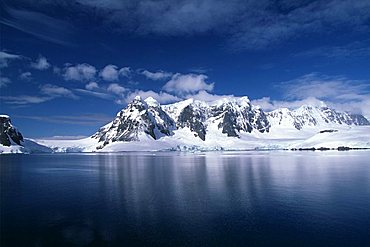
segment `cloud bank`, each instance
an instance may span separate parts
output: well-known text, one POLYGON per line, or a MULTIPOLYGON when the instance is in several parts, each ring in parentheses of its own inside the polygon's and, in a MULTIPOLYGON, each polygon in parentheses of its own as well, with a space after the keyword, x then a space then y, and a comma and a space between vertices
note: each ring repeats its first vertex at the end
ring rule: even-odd
POLYGON ((201 74, 183 74, 177 73, 163 86, 163 90, 167 91, 168 92, 172 92, 179 95, 183 95, 191 93, 195 93, 203 90, 206 91, 212 91, 214 87, 214 83, 207 83, 206 80, 208 76, 201 74))
POLYGON ((145 36, 152 35, 177 37, 212 33, 226 37, 229 44, 235 49, 243 49, 252 50, 268 48, 290 40, 317 33, 328 34, 334 30, 341 30, 351 33, 369 33, 370 5, 369 0, 355 0, 300 1, 284 0, 279 1, 261 0, 232 0, 228 1, 216 0, 125 0, 86 0, 58 1, 48 0, 38 1, 36 6, 33 0, 19 0, 28 10, 7 6, 5 15, 0 22, 49 41, 61 44, 68 44, 75 23, 71 23, 53 16, 49 16, 50 7, 58 8, 69 11, 80 19, 94 20, 96 25, 102 25, 107 30, 145 36), (84 13, 83 17, 79 13, 84 13))
POLYGON ((271 110, 282 107, 291 108, 296 108, 305 104, 309 105, 320 106, 325 105, 341 111, 347 111, 353 113, 360 113, 370 119, 370 80, 351 80, 344 76, 330 76, 317 73, 311 73, 286 82, 282 82, 276 87, 282 92, 285 97, 285 100, 274 100, 267 97, 260 99, 253 100, 252 103, 260 106, 266 110, 271 110))

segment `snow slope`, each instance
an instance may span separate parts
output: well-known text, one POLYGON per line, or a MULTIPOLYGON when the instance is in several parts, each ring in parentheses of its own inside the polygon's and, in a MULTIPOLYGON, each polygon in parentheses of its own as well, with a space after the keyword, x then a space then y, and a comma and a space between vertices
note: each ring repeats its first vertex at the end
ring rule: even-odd
POLYGON ((52 153, 53 151, 51 148, 44 145, 40 144, 33 140, 29 139, 25 139, 21 142, 21 146, 15 143, 13 143, 9 146, 1 145, 0 143, 0 154, 23 153, 27 154, 32 153, 52 153))
POLYGON ((99 145, 94 138, 87 138, 79 140, 37 140, 38 142, 51 148, 56 152, 112 152, 135 151, 166 151, 170 150, 179 151, 200 151, 223 150, 264 150, 281 149, 321 147, 336 148, 342 146, 346 146, 354 148, 370 148, 370 126, 358 126, 339 129, 335 132, 318 133, 320 132, 305 132, 300 135, 296 133, 292 134, 288 132, 282 133, 261 133, 257 132, 247 133, 243 133, 239 138, 235 137, 228 137, 216 130, 209 130, 208 134, 208 138, 204 141, 194 136, 193 132, 188 128, 179 129, 174 131, 174 135, 170 136, 165 136, 157 140, 153 139, 150 135, 144 134, 139 135, 140 141, 122 142, 114 142, 107 145, 101 149, 95 149, 99 145))
POLYGON ((340 129, 336 132, 332 132, 318 133, 302 141, 297 142, 290 146, 290 148, 302 148, 313 147, 318 148, 322 147, 331 148, 337 148, 341 146, 356 148, 370 148, 370 126, 357 126, 355 127, 350 127, 346 129, 340 129))
POLYGON ((23 153, 46 152, 53 152, 50 148, 41 145, 32 140, 24 139, 22 135, 18 130, 12 123, 10 117, 7 115, 0 115, 0 154, 13 153, 23 153))

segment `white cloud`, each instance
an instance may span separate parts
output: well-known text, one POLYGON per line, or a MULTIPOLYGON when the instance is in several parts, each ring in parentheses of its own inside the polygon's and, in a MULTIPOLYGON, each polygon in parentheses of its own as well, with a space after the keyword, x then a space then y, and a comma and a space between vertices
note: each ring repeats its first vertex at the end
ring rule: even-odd
POLYGON ((115 65, 106 65, 100 72, 100 76, 106 81, 117 81, 119 76, 118 67, 115 65))
POLYGON ((370 57, 370 48, 368 44, 370 40, 366 40, 364 41, 358 41, 352 42, 348 44, 340 46, 325 46, 317 47, 300 52, 295 54, 294 56, 299 57, 324 57, 334 59, 357 57, 370 57))
MULTIPOLYGON (((16 117, 35 120, 39 121, 46 122, 61 124, 85 125, 89 126, 90 125, 95 125, 98 123, 103 124, 108 122, 112 120, 112 116, 110 116, 102 114, 81 114, 76 116, 72 115, 57 115, 39 116, 35 115, 27 116, 18 116, 16 117)), ((52 138, 47 138, 49 139, 53 139, 57 140, 67 139, 71 140, 72 139, 80 139, 85 137, 83 136, 68 136, 68 139, 64 136, 55 136, 52 138)))
POLYGON ((212 91, 214 87, 214 83, 210 83, 208 84, 204 81, 208 78, 206 75, 200 74, 185 74, 185 75, 177 73, 163 86, 163 89, 168 92, 172 92, 181 95, 188 94, 192 94, 203 90, 208 91, 212 91))
POLYGON ((32 78, 32 73, 30 72, 24 72, 20 74, 19 78, 26 81, 30 81, 32 78))
POLYGON ((10 79, 6 77, 1 77, 0 75, 0 88, 8 86, 6 85, 10 83, 11 83, 10 79))
POLYGON ((129 77, 131 73, 131 68, 129 67, 124 67, 119 70, 119 74, 120 76, 129 77))
MULTIPOLYGON (((48 42, 52 42, 63 46, 67 45, 72 46, 73 44, 72 40, 76 31, 73 24, 68 22, 70 21, 60 19, 52 16, 49 10, 50 5, 44 9, 46 11, 42 14, 39 9, 36 11, 27 10, 26 5, 21 8, 10 7, 14 4, 4 4, 1 9, 2 11, 0 22, 2 24, 18 30, 35 36, 48 42)), ((48 3, 46 1, 38 1, 37 5, 38 4, 48 3)), ((53 1, 52 3, 54 4, 57 2, 53 1)))
POLYGON ((66 88, 53 85, 49 84, 45 84, 45 85, 40 86, 40 91, 41 95, 29 95, 7 96, 0 96, 0 99, 4 100, 6 104, 22 106, 27 106, 31 104, 37 104, 45 102, 52 100, 56 98, 63 97, 74 99, 78 99, 79 97, 75 95, 72 91, 66 88))
POLYGON ((41 86, 40 91, 41 89, 41 93, 55 98, 56 97, 66 97, 76 99, 78 98, 72 91, 66 88, 57 86, 55 85, 48 84, 41 86))
POLYGON ((241 98, 233 95, 219 95, 211 94, 203 90, 195 94, 190 94, 182 96, 182 97, 170 94, 162 91, 158 93, 151 90, 147 91, 137 90, 133 92, 131 92, 126 96, 124 100, 119 102, 120 103, 128 103, 132 101, 137 95, 142 96, 140 97, 144 99, 148 97, 152 97, 158 101, 159 103, 164 104, 176 102, 186 99, 193 98, 193 99, 208 102, 210 102, 218 100, 225 98, 232 99, 230 98, 236 99, 241 98))
POLYGON ((84 87, 88 90, 90 90, 99 89, 99 85, 95 82, 91 82, 89 83, 84 87))
MULTIPOLYGON (((241 49, 250 49, 267 48, 280 43, 314 34, 332 35, 332 31, 344 30, 344 35, 355 34, 366 35, 369 31, 369 14, 370 4, 368 0, 346 0, 306 1, 283 0, 279 1, 257 0, 231 0, 227 1, 217 0, 191 0, 183 1, 165 0, 157 1, 139 0, 133 1, 111 0, 76 0, 79 4, 75 6, 84 12, 93 14, 93 18, 99 18, 105 24, 116 31, 141 35, 186 36, 214 32, 227 38, 234 47, 241 49)), ((36 25, 43 27, 47 19, 51 23, 56 22, 45 18, 35 13, 23 13, 19 11, 11 11, 11 16, 29 21, 28 16, 43 25, 36 25)), ((44 0, 39 4, 54 4, 59 1, 44 0)), ((23 23, 11 26, 21 29, 25 29, 23 23)), ((58 36, 66 32, 57 32, 58 36)), ((62 26, 58 22, 56 27, 62 26)), ((41 33, 42 28, 36 30, 41 33)), ((47 37, 52 36, 43 34, 47 37)))
POLYGON ((18 95, 20 96, 0 96, 0 98, 4 100, 7 104, 16 105, 25 105, 42 103, 52 99, 52 97, 40 96, 18 95))
POLYGON ((7 96, 0 96, 1 99, 7 104, 22 106, 27 106, 31 104, 37 104, 52 100, 56 98, 63 97, 71 98, 74 99, 78 99, 78 97, 70 90, 63 87, 56 86, 56 85, 47 84, 40 87, 40 91, 42 95, 29 95, 7 96))
POLYGON ((370 85, 369 81, 359 80, 351 80, 343 76, 332 76, 322 75, 315 73, 311 73, 286 82, 282 82, 279 87, 284 93, 286 100, 273 100, 268 97, 252 100, 252 104, 261 106, 264 110, 268 111, 283 107, 293 109, 303 105, 321 106, 326 105, 340 111, 347 111, 353 113, 359 113, 370 119, 370 85))
POLYGON ((9 61, 14 60, 21 59, 22 57, 22 56, 14 54, 12 54, 2 51, 0 51, 0 68, 8 67, 9 63, 9 61))
POLYGON ((100 92, 88 90, 82 89, 75 89, 73 90, 81 94, 92 96, 103 99, 105 99, 110 100, 115 98, 110 94, 104 92, 100 92))
POLYGON ((316 73, 311 73, 300 77, 280 84, 285 93, 285 96, 290 99, 304 99, 308 97, 315 97, 321 99, 333 99, 331 98, 340 99, 351 99, 355 100, 363 94, 370 91, 370 86, 369 81, 351 80, 345 77, 341 76, 331 76, 323 75, 316 73))
POLYGON ((74 66, 70 65, 67 65, 65 69, 64 77, 67 81, 68 80, 85 81, 94 79, 97 71, 95 67, 91 65, 84 63, 82 64, 78 64, 74 66))
POLYGON ((36 62, 31 63, 31 67, 38 70, 44 70, 48 69, 51 65, 50 64, 45 57, 41 56, 39 56, 39 57, 36 61, 36 62))
POLYGON ((218 100, 225 98, 230 98, 228 99, 235 98, 233 99, 241 98, 233 95, 221 95, 211 94, 206 91, 202 90, 195 94, 190 94, 184 97, 187 98, 194 98, 192 99, 203 101, 210 102, 218 100))
POLYGON ((363 0, 356 1, 344 0, 330 0, 326 1, 280 1, 277 3, 269 1, 250 1, 249 9, 244 12, 243 19, 235 27, 231 36, 231 41, 232 45, 239 49, 255 49, 268 48, 275 45, 292 39, 296 39, 308 34, 316 34, 328 35, 332 31, 345 30, 349 33, 365 33, 369 31, 368 25, 370 4, 369 1, 363 0), (356 18, 353 18, 353 13, 356 13, 356 18))
POLYGON ((109 85, 107 89, 108 92, 111 92, 115 94, 120 95, 124 93, 126 90, 127 92, 127 89, 123 87, 116 83, 113 83, 109 85))
POLYGON ((344 102, 346 101, 340 102, 327 100, 325 101, 321 100, 314 97, 310 97, 305 99, 299 100, 285 101, 281 100, 273 100, 268 97, 266 97, 259 99, 253 100, 250 102, 254 105, 259 106, 266 111, 271 111, 276 109, 281 108, 295 109, 303 105, 308 105, 320 107, 327 106, 336 110, 345 112, 361 114, 365 116, 370 121, 370 95, 368 95, 361 101, 354 101, 344 102))
MULTIPOLYGON (((369 16, 370 4, 368 0, 346 0, 306 1, 283 0, 279 1, 257 0, 231 0, 227 1, 217 0, 189 0, 185 1, 163 0, 159 1, 139 0, 134 1, 110 0, 76 0, 77 4, 73 4, 74 11, 85 13, 84 17, 95 19, 112 29, 126 34, 176 36, 185 36, 209 33, 215 33, 227 38, 234 47, 241 49, 249 49, 268 48, 274 45, 294 39, 303 38, 310 34, 327 35, 328 37, 339 30, 343 30, 344 35, 356 34, 365 35, 369 33, 369 16)), ((63 10, 73 7, 71 5, 62 3, 67 1, 44 0, 38 2, 39 8, 37 12, 28 10, 4 7, 6 14, 1 23, 38 37, 42 39, 60 44, 70 44, 75 31, 71 24, 66 21, 52 17, 48 11, 50 6, 55 5, 63 10)))
POLYGON ((103 80, 108 81, 118 81, 119 77, 120 76, 129 77, 131 70, 129 67, 124 67, 120 69, 115 65, 110 64, 110 65, 105 66, 99 73, 103 80))
POLYGON ((149 79, 154 80, 161 80, 170 78, 173 74, 172 73, 163 71, 151 72, 147 70, 144 70, 140 73, 149 79))
POLYGON ((347 111, 351 113, 358 113, 364 115, 369 121, 370 119, 370 93, 364 100, 360 101, 353 101, 348 103, 346 102, 327 102, 328 106, 341 111, 347 111))
POLYGON ((285 101, 283 100, 273 100, 269 97, 264 97, 260 99, 251 100, 251 103, 256 106, 260 106, 263 110, 267 111, 271 111, 276 109, 279 108, 285 108, 294 109, 299 107, 303 105, 308 105, 315 106, 319 107, 327 105, 325 102, 314 97, 309 97, 304 99, 298 100, 285 101))
POLYGON ((122 104, 126 103, 130 103, 135 97, 135 96, 139 95, 142 99, 145 99, 149 97, 152 97, 162 104, 170 103, 182 100, 182 99, 176 96, 169 94, 165 92, 160 92, 158 93, 151 90, 147 91, 137 90, 135 91, 130 93, 122 100, 118 100, 117 103, 122 104))

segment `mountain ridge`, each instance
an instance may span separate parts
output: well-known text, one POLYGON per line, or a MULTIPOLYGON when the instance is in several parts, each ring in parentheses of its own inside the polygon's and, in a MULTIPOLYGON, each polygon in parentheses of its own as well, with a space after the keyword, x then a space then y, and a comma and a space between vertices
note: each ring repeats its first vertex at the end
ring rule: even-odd
POLYGON ((33 140, 25 139, 19 144, 13 141, 10 148, 0 144, 0 153, 13 152, 101 152, 174 150, 182 151, 201 150, 243 150, 266 149, 281 149, 301 147, 312 147, 307 145, 316 145, 316 147, 338 147, 344 145, 355 147, 370 147, 370 122, 362 115, 337 111, 326 106, 314 106, 304 105, 296 109, 280 108, 266 113, 261 107, 253 105, 248 97, 234 98, 225 98, 210 102, 189 99, 171 104, 161 105, 153 98, 149 97, 144 100, 138 96, 118 113, 113 120, 100 128, 92 136, 78 140, 53 140, 47 139, 33 140))
POLYGON ((225 98, 208 103, 204 101, 189 99, 171 104, 163 105, 159 104, 154 98, 150 97, 144 100, 138 95, 134 100, 118 113, 115 119, 95 133, 91 138, 99 138, 100 148, 117 141, 140 141, 140 136, 145 134, 156 140, 162 137, 174 135, 174 131, 186 128, 196 137, 205 142, 210 129, 216 129, 226 137, 233 137, 240 138, 242 133, 250 133, 254 132, 265 133, 269 133, 271 129, 279 128, 283 128, 300 130, 308 128, 329 128, 341 126, 355 126, 370 125, 370 122, 363 116, 359 114, 352 114, 337 111, 326 106, 317 107, 308 105, 304 105, 296 109, 290 110, 286 108, 280 108, 270 112, 265 112, 258 106, 252 105, 248 97, 232 98, 225 98))

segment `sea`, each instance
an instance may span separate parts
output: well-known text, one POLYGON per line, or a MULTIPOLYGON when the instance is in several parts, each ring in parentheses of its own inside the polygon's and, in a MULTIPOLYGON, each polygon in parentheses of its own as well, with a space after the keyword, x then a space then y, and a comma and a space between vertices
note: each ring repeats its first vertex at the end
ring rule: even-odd
POLYGON ((0 246, 145 246, 339 246, 370 246, 370 151, 256 151, 234 152, 134 152, 116 153, 0 155, 0 246))

